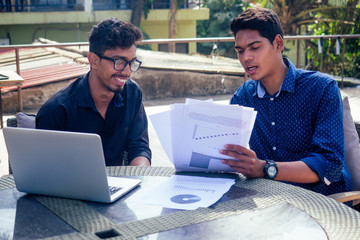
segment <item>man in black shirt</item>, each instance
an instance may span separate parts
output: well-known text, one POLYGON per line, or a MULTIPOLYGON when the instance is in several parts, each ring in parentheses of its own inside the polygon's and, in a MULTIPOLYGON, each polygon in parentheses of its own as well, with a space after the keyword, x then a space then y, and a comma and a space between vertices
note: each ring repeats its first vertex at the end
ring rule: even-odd
POLYGON ((36 127, 40 129, 46 129, 93 133, 99 134, 102 140, 106 164, 108 166, 122 165, 124 151, 128 151, 128 158, 130 165, 145 166, 150 166, 151 152, 149 147, 147 118, 142 101, 142 93, 138 85, 130 79, 131 73, 139 69, 141 62, 136 56, 136 41, 142 40, 142 32, 132 24, 124 22, 116 18, 109 18, 94 26, 89 37, 89 50, 88 59, 90 66, 90 70, 87 75, 79 78, 74 82, 51 97, 40 109, 36 117, 36 127))

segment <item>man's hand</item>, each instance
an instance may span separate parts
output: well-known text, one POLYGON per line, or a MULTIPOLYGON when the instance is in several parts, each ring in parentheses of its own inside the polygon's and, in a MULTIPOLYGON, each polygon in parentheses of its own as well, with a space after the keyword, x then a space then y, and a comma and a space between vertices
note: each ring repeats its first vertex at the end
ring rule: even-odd
POLYGON ((225 149, 221 149, 220 152, 221 153, 229 156, 237 160, 228 160, 226 159, 222 160, 222 163, 227 164, 231 167, 236 171, 242 174, 248 178, 264 177, 263 169, 266 165, 266 161, 258 159, 255 152, 239 145, 228 144, 225 145, 225 149))
MULTIPOLYGON (((242 174, 248 178, 264 177, 264 173, 263 170, 266 165, 266 161, 258 159, 255 152, 239 145, 226 144, 224 149, 220 150, 220 154, 221 153, 229 156, 237 160, 222 160, 223 164, 227 164, 231 167, 236 171, 242 174)), ((286 162, 276 162, 278 169, 278 174, 276 180, 293 182, 302 183, 314 183, 319 182, 319 178, 317 174, 310 169, 303 161, 299 160, 298 161, 286 162)))
POLYGON ((130 164, 128 165, 133 166, 150 166, 150 162, 147 158, 142 156, 139 156, 135 158, 130 162, 130 164))

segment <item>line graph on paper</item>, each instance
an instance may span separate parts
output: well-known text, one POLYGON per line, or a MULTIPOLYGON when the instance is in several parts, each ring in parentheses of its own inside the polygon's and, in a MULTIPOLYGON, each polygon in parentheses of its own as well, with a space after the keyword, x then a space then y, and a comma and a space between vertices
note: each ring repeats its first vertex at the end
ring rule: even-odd
POLYGON ((195 123, 192 136, 193 144, 193 151, 199 153, 206 155, 221 158, 225 155, 220 154, 218 150, 222 149, 225 144, 240 144, 240 139, 241 133, 240 128, 238 131, 234 131, 234 128, 228 129, 223 127, 219 128, 203 126, 195 123))
POLYGON ((214 139, 221 140, 221 138, 233 138, 240 135, 240 132, 234 132, 232 131, 224 132, 224 129, 219 129, 207 127, 200 126, 196 124, 194 128, 194 130, 192 138, 196 141, 204 141, 214 139))

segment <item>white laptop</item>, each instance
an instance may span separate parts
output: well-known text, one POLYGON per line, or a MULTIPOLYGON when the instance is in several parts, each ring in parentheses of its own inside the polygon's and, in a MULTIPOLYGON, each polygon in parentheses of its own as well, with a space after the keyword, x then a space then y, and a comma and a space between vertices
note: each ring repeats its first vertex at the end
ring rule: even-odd
POLYGON ((26 128, 15 128, 9 127, 3 129, 4 138, 8 152, 10 164, 18 191, 29 193, 99 202, 109 203, 114 201, 139 185, 141 181, 141 179, 112 177, 107 177, 104 157, 100 135, 95 134, 60 131, 44 130, 26 128))

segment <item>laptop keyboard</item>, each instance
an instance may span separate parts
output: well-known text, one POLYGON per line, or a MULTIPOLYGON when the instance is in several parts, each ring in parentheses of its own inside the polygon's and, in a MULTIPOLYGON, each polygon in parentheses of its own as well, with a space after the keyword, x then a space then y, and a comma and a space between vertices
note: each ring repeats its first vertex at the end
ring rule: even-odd
POLYGON ((112 195, 116 193, 117 192, 123 188, 118 187, 110 186, 109 187, 110 195, 112 195))

